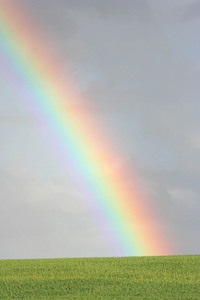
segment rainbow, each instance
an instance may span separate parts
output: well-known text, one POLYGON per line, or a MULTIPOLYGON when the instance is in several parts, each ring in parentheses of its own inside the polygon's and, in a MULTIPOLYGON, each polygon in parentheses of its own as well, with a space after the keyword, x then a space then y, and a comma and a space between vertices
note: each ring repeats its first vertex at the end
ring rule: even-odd
POLYGON ((101 215, 101 222, 107 222, 108 226, 116 247, 120 250, 120 255, 163 255, 170 254, 169 243, 160 230, 160 224, 156 223, 152 210, 147 204, 138 188, 135 186, 133 177, 124 166, 117 167, 116 163, 119 158, 115 153, 109 139, 92 117, 87 108, 78 98, 74 90, 70 86, 70 81, 61 70, 58 58, 51 53, 43 41, 44 39, 34 25, 25 18, 24 9, 20 8, 14 1, 0 0, 0 54, 4 68, 5 75, 11 80, 19 82, 24 85, 24 90, 20 95, 39 117, 48 129, 54 146, 59 148, 66 160, 66 167, 73 175, 77 184, 88 200, 94 204, 96 213, 101 215))

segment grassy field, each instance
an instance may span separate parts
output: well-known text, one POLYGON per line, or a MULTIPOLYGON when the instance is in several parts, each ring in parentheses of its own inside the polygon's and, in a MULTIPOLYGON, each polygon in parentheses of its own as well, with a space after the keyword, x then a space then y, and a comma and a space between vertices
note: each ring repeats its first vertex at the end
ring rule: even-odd
POLYGON ((200 299, 200 256, 166 256, 164 257, 135 257, 113 258, 50 259, 24 260, 0 260, 0 299, 90 299, 154 299, 200 299))

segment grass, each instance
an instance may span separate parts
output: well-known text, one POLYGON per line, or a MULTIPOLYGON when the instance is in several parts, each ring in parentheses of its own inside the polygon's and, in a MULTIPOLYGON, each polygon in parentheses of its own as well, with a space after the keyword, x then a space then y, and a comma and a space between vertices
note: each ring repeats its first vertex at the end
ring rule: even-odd
POLYGON ((46 259, 24 260, 0 260, 0 299, 86 299, 164 299, 200 299, 200 256, 164 256, 162 257, 134 257, 112 258, 84 258, 62 259, 46 259))

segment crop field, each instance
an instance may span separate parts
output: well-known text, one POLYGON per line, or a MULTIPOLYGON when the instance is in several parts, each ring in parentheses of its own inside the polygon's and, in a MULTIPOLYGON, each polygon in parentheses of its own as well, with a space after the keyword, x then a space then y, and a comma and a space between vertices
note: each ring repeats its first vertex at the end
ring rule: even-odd
POLYGON ((0 299, 86 299, 170 299, 200 299, 200 256, 162 256, 158 257, 134 257, 112 258, 82 258, 60 259, 8 260, 0 260, 0 299))

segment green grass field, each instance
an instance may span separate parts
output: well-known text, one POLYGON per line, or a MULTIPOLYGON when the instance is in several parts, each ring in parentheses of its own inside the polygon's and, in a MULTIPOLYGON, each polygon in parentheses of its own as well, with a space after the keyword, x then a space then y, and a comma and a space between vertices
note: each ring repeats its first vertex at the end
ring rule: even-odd
POLYGON ((200 256, 165 256, 163 257, 135 257, 113 258, 89 258, 67 259, 46 259, 24 260, 0 260, 0 299, 90 299, 164 299, 200 299, 200 256))

